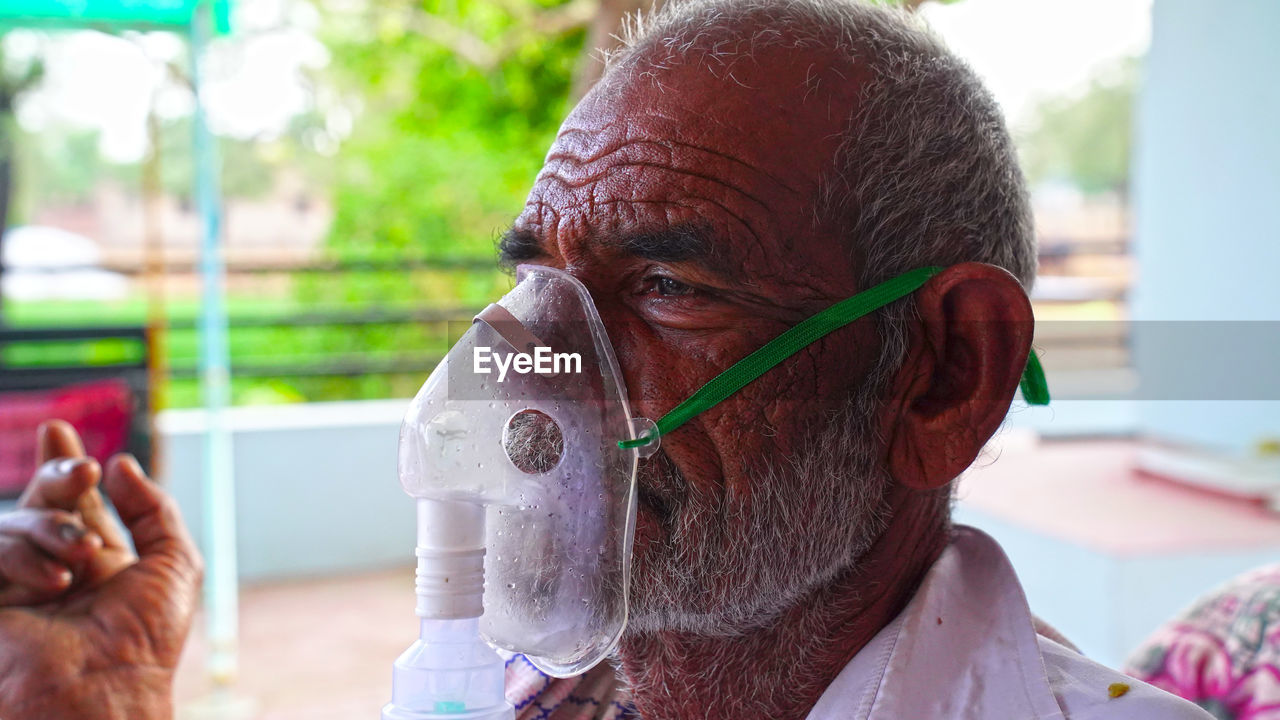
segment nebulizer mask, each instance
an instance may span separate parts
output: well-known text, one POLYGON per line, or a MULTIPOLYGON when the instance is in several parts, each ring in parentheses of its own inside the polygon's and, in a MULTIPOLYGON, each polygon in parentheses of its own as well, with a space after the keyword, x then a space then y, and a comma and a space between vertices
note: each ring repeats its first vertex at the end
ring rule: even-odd
MULTIPOLYGON (((876 286, 812 316, 721 373, 655 423, 631 416, 626 389, 610 341, 586 287, 569 273, 543 266, 520 266, 513 290, 480 313, 415 396, 400 431, 399 472, 402 488, 418 502, 417 590, 420 637, 394 664, 392 702, 383 709, 383 720, 461 719, 510 720, 514 711, 503 695, 504 661, 494 649, 520 653, 547 675, 566 677, 584 672, 612 652, 626 626, 630 560, 635 517, 635 478, 639 460, 657 450, 661 436, 725 399, 802 348, 886 304, 911 293, 943 268, 920 268, 876 286)), ((1031 352, 1022 385, 1024 398, 1039 405, 1049 401, 1038 361, 1031 352)))

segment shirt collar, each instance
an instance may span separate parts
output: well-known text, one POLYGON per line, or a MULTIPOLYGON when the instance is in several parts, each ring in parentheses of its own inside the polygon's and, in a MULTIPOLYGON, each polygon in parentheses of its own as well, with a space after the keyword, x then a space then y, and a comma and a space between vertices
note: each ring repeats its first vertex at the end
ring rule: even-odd
POLYGON ((807 720, 887 720, 935 717, 995 718, 1025 718, 1029 720, 1063 720, 1063 715, 1050 687, 1033 622, 1024 593, 1004 552, 994 540, 975 528, 956 525, 950 543, 927 573, 909 605, 846 665, 809 714, 807 720))

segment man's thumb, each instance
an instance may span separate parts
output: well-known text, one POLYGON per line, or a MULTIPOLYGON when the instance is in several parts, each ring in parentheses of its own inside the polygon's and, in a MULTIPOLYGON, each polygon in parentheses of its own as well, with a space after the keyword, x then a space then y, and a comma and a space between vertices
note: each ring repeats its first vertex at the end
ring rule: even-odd
POLYGON ((149 556, 163 556, 170 562, 185 566, 176 569, 190 569, 198 575, 202 570, 199 554, 189 534, 175 501, 155 483, 148 479, 135 458, 130 455, 116 455, 108 461, 102 485, 132 537, 134 545, 141 560, 146 561, 149 556))

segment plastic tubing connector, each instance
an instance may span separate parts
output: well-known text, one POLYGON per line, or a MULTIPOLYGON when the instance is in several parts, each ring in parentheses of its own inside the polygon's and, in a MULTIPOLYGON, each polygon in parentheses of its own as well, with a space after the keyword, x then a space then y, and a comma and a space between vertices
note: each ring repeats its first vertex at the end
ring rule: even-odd
POLYGON ((476 503, 417 499, 417 569, 416 573, 417 615, 423 618, 444 619, 477 618, 483 613, 484 558, 485 554, 484 529, 484 507, 476 503))
POLYGON ((419 639, 395 661, 393 672, 392 700, 382 711, 382 720, 514 720, 514 709, 504 694, 505 661, 481 639, 478 620, 483 611, 484 561, 484 506, 468 502, 419 499, 416 583, 417 614, 420 618, 419 639))

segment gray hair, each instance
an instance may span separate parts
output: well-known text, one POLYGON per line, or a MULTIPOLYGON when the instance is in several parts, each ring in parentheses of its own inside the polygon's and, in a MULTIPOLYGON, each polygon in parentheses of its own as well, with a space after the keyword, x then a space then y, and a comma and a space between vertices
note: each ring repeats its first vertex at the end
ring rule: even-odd
MULTIPOLYGON (((862 259, 858 286, 866 288, 917 267, 975 261, 1003 267, 1030 290, 1036 272, 1036 249, 1026 185, 1000 109, 971 68, 955 56, 909 12, 847 0, 671 0, 653 13, 632 18, 624 30, 621 49, 607 57, 607 74, 630 71, 641 62, 657 67, 696 50, 716 56, 726 35, 753 49, 779 45, 825 49, 870 74, 858 89, 859 102, 847 123, 840 145, 812 206, 815 224, 838 228, 848 239, 851 253, 862 259)), ((866 385, 878 399, 905 358, 908 322, 914 306, 909 296, 876 314, 883 348, 866 385)))

